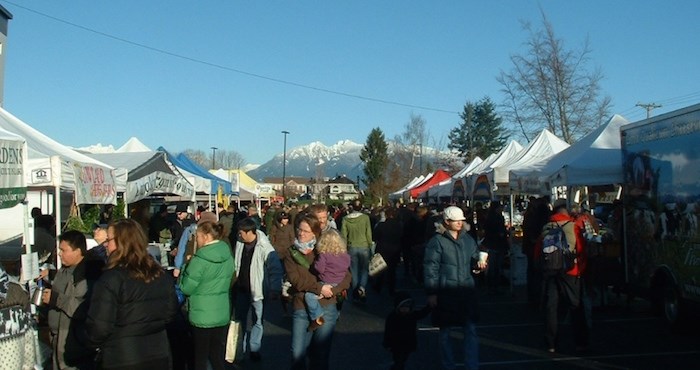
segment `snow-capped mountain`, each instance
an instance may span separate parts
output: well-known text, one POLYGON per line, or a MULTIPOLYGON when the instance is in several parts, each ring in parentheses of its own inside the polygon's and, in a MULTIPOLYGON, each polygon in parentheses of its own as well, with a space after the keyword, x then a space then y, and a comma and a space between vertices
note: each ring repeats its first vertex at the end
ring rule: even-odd
MULTIPOLYGON (((343 175, 354 181, 358 176, 363 177, 363 164, 359 157, 364 145, 347 140, 342 140, 328 147, 320 142, 313 142, 304 146, 296 147, 287 152, 286 176, 290 176, 310 178, 325 177, 333 178, 339 175, 343 175)), ((269 161, 248 172, 248 175, 258 181, 262 181, 267 177, 282 177, 283 167, 282 169, 283 153, 279 153, 269 161)), ((435 161, 434 148, 424 148, 424 165, 435 161)), ((394 143, 389 140, 388 147, 389 154, 393 153, 394 143)))
POLYGON ((71 148, 80 152, 95 153, 114 153, 115 149, 113 145, 106 145, 106 146, 101 143, 96 144, 84 147, 77 147, 71 148))
MULTIPOLYGON (((293 148, 287 151, 286 158, 287 162, 285 171, 287 176, 310 177, 316 177, 320 174, 325 177, 334 177, 338 175, 344 175, 351 179, 355 179, 358 175, 362 175, 362 163, 359 158, 363 145, 347 140, 343 140, 329 146, 317 141, 303 146, 293 148)), ((268 177, 281 177, 283 170, 283 153, 280 153, 267 162, 247 174, 259 182, 268 177)))

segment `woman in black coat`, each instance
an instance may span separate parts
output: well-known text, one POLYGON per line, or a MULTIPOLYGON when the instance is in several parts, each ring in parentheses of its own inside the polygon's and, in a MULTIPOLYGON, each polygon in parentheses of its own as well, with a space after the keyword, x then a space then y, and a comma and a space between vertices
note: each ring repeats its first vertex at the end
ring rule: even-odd
POLYGON ((387 264, 387 269, 375 277, 374 288, 377 292, 381 291, 382 286, 386 280, 390 294, 394 294, 396 283, 396 270, 400 259, 403 228, 401 221, 397 217, 397 208, 387 207, 383 210, 386 220, 377 224, 373 232, 374 240, 376 243, 376 253, 380 253, 387 264))
POLYGON ((138 223, 130 219, 122 219, 108 226, 106 248, 109 256, 106 269, 95 285, 86 322, 88 344, 100 349, 100 366, 104 369, 124 369, 165 370, 171 368, 171 358, 165 325, 174 318, 177 308, 177 300, 172 277, 164 272, 154 259, 148 254, 146 235, 138 223))

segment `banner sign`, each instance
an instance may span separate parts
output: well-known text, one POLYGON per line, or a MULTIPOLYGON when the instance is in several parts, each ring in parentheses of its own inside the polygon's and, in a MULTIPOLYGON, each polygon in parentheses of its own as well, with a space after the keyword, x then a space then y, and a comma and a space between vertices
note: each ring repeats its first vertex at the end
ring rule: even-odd
POLYGON ((8 208, 13 207, 24 200, 26 196, 26 189, 25 176, 23 167, 24 161, 24 143, 20 141, 6 140, 0 140, 0 208, 8 208))
POLYGON ((473 189, 473 199, 487 200, 492 198, 491 187, 487 175, 479 175, 476 180, 473 189))
POLYGON ((78 163, 74 163, 73 166, 76 191, 76 200, 77 204, 116 204, 117 199, 115 179, 113 171, 100 166, 78 163))
POLYGON ((127 204, 135 202, 155 193, 175 194, 176 195, 191 198, 195 192, 194 187, 190 184, 182 177, 163 172, 157 171, 148 175, 136 180, 128 182, 125 196, 125 200, 127 204))

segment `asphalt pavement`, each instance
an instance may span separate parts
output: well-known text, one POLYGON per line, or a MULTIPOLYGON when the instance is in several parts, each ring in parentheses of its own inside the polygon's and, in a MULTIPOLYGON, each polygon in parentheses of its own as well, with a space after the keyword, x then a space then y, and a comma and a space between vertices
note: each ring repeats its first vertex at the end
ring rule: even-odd
MULTIPOLYGON (((592 314, 591 347, 585 352, 576 352, 571 327, 563 317, 560 329, 560 343, 555 354, 548 353, 543 340, 544 326, 541 312, 527 302, 525 287, 503 285, 501 294, 490 295, 480 289, 480 301, 481 319, 477 326, 480 343, 480 363, 482 369, 682 369, 696 368, 700 360, 700 337, 694 329, 685 334, 672 333, 660 319, 651 315, 648 303, 641 299, 628 300, 626 296, 607 291, 605 305, 597 298, 593 303, 592 314)), ((381 347, 385 316, 392 310, 392 299, 386 291, 377 293, 369 288, 367 302, 363 304, 348 302, 344 305, 341 316, 336 328, 331 353, 331 370, 390 369, 392 355, 381 347)), ((284 369, 289 367, 291 318, 284 316, 280 303, 276 301, 266 303, 266 318, 261 361, 255 362, 245 359, 237 365, 244 369, 284 369)), ((419 322, 418 351, 411 355, 406 369, 440 369, 437 328, 431 327, 429 317, 419 322)), ((399 287, 414 295, 418 308, 425 304, 425 296, 420 285, 408 279, 399 278, 399 287)), ((458 348, 461 339, 459 333, 454 332, 456 360, 462 364, 463 358, 458 348)))

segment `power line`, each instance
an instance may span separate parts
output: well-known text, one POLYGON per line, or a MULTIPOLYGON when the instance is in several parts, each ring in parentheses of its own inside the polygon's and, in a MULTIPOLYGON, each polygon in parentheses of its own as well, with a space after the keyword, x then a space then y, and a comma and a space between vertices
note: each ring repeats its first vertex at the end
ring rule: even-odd
POLYGON ((654 103, 641 103, 639 102, 635 105, 637 106, 646 109, 647 115, 646 113, 646 118, 649 118, 653 109, 662 107, 662 105, 654 103))
POLYGON ((460 112, 443 109, 411 104, 371 97, 318 87, 267 76, 230 67, 219 64, 198 59, 184 55, 175 53, 126 39, 81 25, 40 12, 15 3, 10 1, 4 1, 7 3, 36 14, 67 25, 130 45, 145 49, 162 54, 219 69, 273 82, 325 93, 379 103, 406 107, 451 114, 458 114, 460 112))
MULTIPOLYGON (((663 107, 667 108, 679 106, 685 106, 689 104, 697 103, 700 98, 700 91, 694 92, 678 96, 662 99, 657 99, 654 104, 663 105, 663 107)), ((639 116, 637 109, 640 107, 640 104, 636 104, 636 105, 623 110, 618 113, 628 118, 639 116)))

